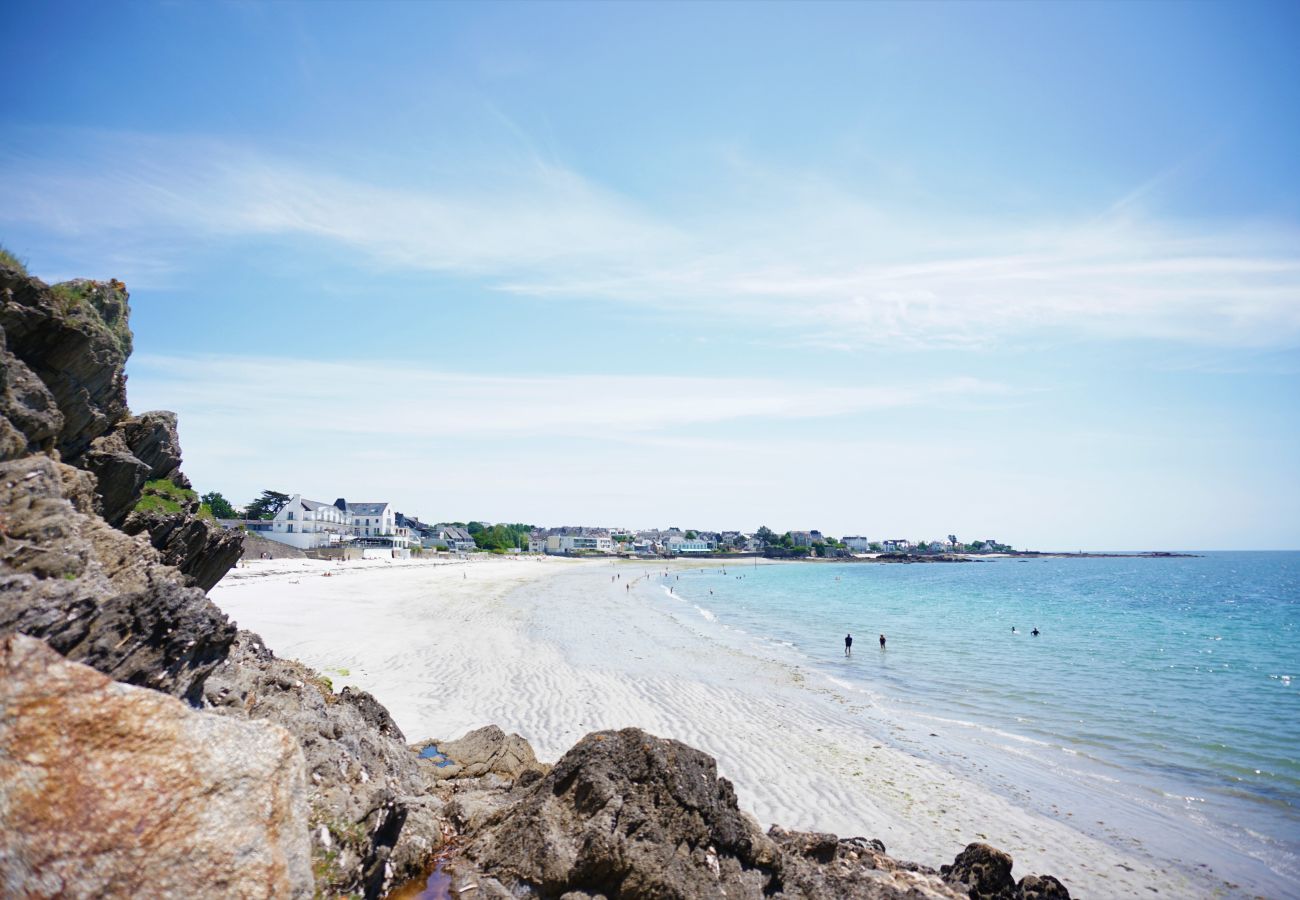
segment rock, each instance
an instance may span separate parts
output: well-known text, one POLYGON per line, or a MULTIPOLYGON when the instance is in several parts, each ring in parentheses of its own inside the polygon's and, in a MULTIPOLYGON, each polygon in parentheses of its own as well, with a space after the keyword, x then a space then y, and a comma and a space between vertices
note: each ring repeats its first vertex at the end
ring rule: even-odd
POLYGON ((156 510, 132 512, 120 526, 126 534, 146 536, 166 564, 174 566, 186 577, 187 583, 206 591, 211 589, 239 560, 243 553, 243 532, 224 529, 213 520, 200 518, 191 510, 185 509, 180 512, 168 513, 156 510))
POLYGON ((177 418, 174 412, 162 410, 148 412, 124 420, 117 427, 131 453, 149 467, 148 480, 168 479, 182 488, 190 488, 190 483, 180 471, 182 461, 177 430, 177 418))
POLYGON ((22 361, 49 390, 64 420, 52 446, 67 462, 77 461, 95 439, 105 434, 126 414, 124 363, 131 350, 131 334, 127 326, 128 300, 124 285, 119 282, 73 281, 51 287, 36 279, 7 268, 0 268, 0 327, 4 330, 9 352, 22 361))
POLYGON ((572 749, 546 775, 478 833, 464 851, 477 868, 512 892, 556 897, 572 890, 615 897, 678 897, 757 896, 779 879, 778 857, 763 852, 771 842, 738 810, 731 783, 717 777, 714 759, 681 743, 651 736, 637 729, 589 734, 572 749))
POLYGON ((1069 892, 1061 882, 1052 876, 1028 875, 1017 884, 1012 877, 1013 860, 1009 854, 983 843, 972 843, 961 852, 950 866, 943 866, 940 871, 946 882, 964 889, 971 900, 1069 900, 1069 892))
POLYGON ((220 715, 271 721, 287 729, 300 743, 307 761, 312 831, 325 827, 330 840, 312 842, 321 892, 362 893, 377 898, 395 882, 418 876, 441 845, 443 799, 428 796, 429 781, 387 711, 366 692, 347 690, 337 695, 319 674, 300 663, 277 658, 254 633, 240 631, 228 658, 206 680, 204 702, 220 715))
POLYGON ((13 634, 0 642, 0 892, 7 896, 311 898, 313 891, 303 756, 289 733, 262 722, 242 722, 201 713, 157 692, 118 684, 88 667, 67 662, 38 639, 13 634))
POLYGON ((95 475, 101 515, 112 526, 119 527, 140 498, 142 489, 149 478, 150 467, 133 454, 119 431, 115 430, 94 440, 80 461, 80 466, 95 475))
POLYGON ((1069 900, 1070 894, 1064 885, 1054 877, 1049 875, 1044 876, 1028 875, 1019 881, 1017 897, 1021 900, 1069 900))
POLYGON ((72 660, 83 662, 118 680, 197 701, 208 673, 225 656, 236 630, 200 590, 188 587, 176 569, 166 566, 148 544, 119 532, 85 511, 90 504, 90 475, 42 455, 0 464, 0 513, 5 519, 0 538, 0 636, 20 632, 39 637, 72 660))
POLYGON ((457 740, 448 742, 432 740, 415 745, 414 751, 418 754, 427 747, 436 745, 439 751, 452 764, 438 766, 430 765, 428 771, 435 779, 462 778, 476 778, 490 773, 513 778, 528 770, 544 772, 545 768, 537 760, 531 747, 525 739, 516 734, 506 735, 498 726, 490 725, 471 732, 457 740))
POLYGON ((0 462, 32 454, 50 452, 63 426, 63 415, 59 410, 52 394, 30 368, 6 349, 4 330, 0 327, 0 462))

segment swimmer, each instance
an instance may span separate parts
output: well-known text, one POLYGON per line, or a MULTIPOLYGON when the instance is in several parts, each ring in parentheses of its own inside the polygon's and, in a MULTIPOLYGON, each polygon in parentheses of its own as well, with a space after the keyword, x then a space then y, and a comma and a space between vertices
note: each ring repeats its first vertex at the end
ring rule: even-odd
POLYGON ((879 637, 879 643, 882 650, 886 647, 886 636, 882 633, 879 637))
POLYGON ((1037 628, 1038 627, 1034 627, 1031 632, 1032 637, 1033 636, 1037 636, 1041 633, 1040 632, 1037 628))
POLYGON ((844 641, 845 646, 844 655, 847 657, 851 656, 851 649, 853 641, 851 634, 846 634, 844 641))

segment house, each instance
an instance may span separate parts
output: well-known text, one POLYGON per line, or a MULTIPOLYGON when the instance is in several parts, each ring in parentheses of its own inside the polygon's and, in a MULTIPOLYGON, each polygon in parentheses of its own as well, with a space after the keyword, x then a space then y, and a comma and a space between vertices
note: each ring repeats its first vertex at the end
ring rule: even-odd
POLYGON ((702 536, 691 538, 683 536, 669 538, 664 544, 664 551, 673 555, 707 553, 712 552, 716 546, 714 541, 702 536))
POLYGON ((900 552, 909 550, 913 546, 911 541, 904 539, 893 539, 881 541, 882 549, 886 552, 900 552))
POLYGON ((547 536, 545 552, 549 554, 570 554, 576 552, 590 552, 613 553, 613 541, 607 533, 603 534, 552 534, 547 536))
POLYGON ((389 549, 407 549, 412 543, 411 528, 397 524, 397 514, 390 503, 348 503, 341 498, 331 504, 307 499, 294 493, 269 523, 269 528, 262 532, 265 537, 303 549, 312 549, 345 543, 389 549))
POLYGON ((870 542, 868 538, 864 536, 843 536, 842 541, 850 551, 859 552, 868 552, 870 549, 870 542))
POLYGON ((468 552, 477 548, 477 543, 464 527, 442 523, 433 527, 428 546, 449 550, 455 552, 468 552))
POLYGON ((299 494, 294 494, 275 515, 266 530, 259 530, 264 537, 302 549, 313 549, 341 543, 352 538, 353 532, 347 513, 334 505, 306 499, 299 494))
POLYGON ((799 547, 811 547, 813 540, 812 532, 804 531, 790 531, 792 546, 799 547))

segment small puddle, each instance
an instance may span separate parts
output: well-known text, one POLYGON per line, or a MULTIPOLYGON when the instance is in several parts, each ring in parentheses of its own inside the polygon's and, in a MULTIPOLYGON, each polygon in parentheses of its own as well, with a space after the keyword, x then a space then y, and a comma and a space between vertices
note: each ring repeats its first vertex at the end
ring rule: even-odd
POLYGON ((455 900, 451 890, 452 881, 451 876, 442 871, 442 862, 438 862, 426 878, 410 881, 396 887, 386 895, 386 900, 455 900))
POLYGON ((420 752, 419 758, 431 760, 437 766, 441 768, 454 764, 454 762, 439 750, 436 745, 431 744, 420 752))

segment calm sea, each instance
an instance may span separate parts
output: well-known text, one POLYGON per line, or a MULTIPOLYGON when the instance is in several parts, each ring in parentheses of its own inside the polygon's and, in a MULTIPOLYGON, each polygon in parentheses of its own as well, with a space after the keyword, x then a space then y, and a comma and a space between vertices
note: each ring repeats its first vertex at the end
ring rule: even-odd
POLYGON ((961 564, 888 565, 822 563, 735 567, 682 574, 676 592, 719 630, 720 639, 756 645, 824 675, 847 690, 861 691, 929 730, 930 741, 910 746, 1051 814, 1076 816, 1084 829, 1204 868, 1229 886, 1276 897, 1300 894, 1300 553, 1208 553, 1196 558, 1010 559, 961 564), (855 636, 853 657, 845 660, 842 639, 847 631, 855 636))

